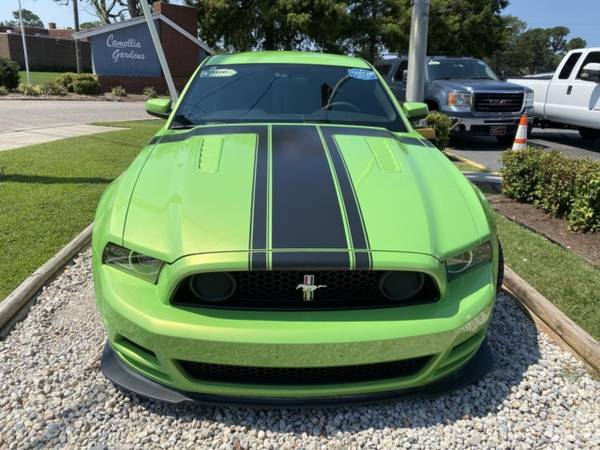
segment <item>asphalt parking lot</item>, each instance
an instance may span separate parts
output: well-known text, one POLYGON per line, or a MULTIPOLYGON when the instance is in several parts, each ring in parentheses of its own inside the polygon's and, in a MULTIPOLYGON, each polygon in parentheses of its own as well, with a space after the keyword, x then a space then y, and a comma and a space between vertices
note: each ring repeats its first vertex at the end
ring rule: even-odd
POLYGON ((145 112, 143 102, 78 101, 30 100, 0 100, 0 151, 65 138, 114 130, 109 127, 95 127, 87 124, 95 122, 122 121, 152 118, 145 112))
MULTIPOLYGON (((534 128, 528 140, 530 144, 549 150, 558 150, 573 158, 589 158, 600 161, 600 141, 592 142, 582 140, 577 130, 557 129, 548 129, 534 128)), ((502 154, 506 147, 497 143, 496 138, 480 137, 453 139, 449 147, 449 151, 486 166, 493 171, 499 171, 502 166, 501 162, 502 154)))
POLYGON ((90 251, 86 250, 40 293, 29 315, 0 345, 0 448, 79 448, 110 449, 133 448, 290 449, 456 449, 480 448, 509 449, 549 448, 556 449, 597 448, 600 441, 600 381, 592 379, 579 361, 563 351, 537 330, 510 298, 502 293, 498 298, 488 339, 494 358, 493 369, 478 383, 457 391, 434 397, 405 399, 389 403, 327 409, 289 410, 262 410, 194 406, 174 406, 150 401, 119 391, 100 374, 99 359, 106 334, 97 315, 90 266, 90 251))

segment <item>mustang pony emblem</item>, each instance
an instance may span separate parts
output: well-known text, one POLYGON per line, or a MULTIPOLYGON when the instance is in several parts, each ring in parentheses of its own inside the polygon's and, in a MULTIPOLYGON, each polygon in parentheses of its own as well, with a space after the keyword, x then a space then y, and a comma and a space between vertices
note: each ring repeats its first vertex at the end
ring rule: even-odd
POLYGON ((304 282, 297 285, 296 290, 302 289, 303 293, 303 301, 314 301, 314 292, 318 289, 328 287, 325 285, 314 285, 314 275, 304 275, 304 282))

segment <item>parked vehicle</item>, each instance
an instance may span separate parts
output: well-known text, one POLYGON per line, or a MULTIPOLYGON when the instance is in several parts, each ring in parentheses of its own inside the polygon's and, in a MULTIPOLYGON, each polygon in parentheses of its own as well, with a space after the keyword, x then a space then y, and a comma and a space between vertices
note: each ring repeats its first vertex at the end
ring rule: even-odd
MULTIPOLYGON (((483 60, 467 57, 452 57, 436 56, 427 58, 426 67, 425 100, 431 110, 436 110, 446 114, 457 122, 452 131, 456 134, 465 134, 475 136, 494 136, 502 143, 512 142, 516 133, 520 116, 531 108, 533 103, 533 91, 528 88, 500 80, 493 71, 483 60)), ((375 66, 388 83, 396 96, 402 102, 406 100, 406 77, 408 65, 407 56, 380 60, 375 66)))
POLYGON ((600 48, 572 50, 563 58, 555 73, 510 79, 510 81, 532 89, 534 93, 534 104, 533 111, 536 122, 543 126, 550 125, 554 123, 567 125, 577 128, 584 139, 595 139, 600 138, 600 48))
POLYGON ((428 386, 442 380, 474 381, 490 363, 484 342, 502 275, 501 249, 487 200, 447 158, 411 127, 410 120, 427 116, 427 106, 421 103, 399 104, 371 65, 359 58, 304 52, 255 52, 206 58, 174 107, 169 99, 151 99, 145 104, 149 113, 169 119, 131 165, 105 192, 98 206, 93 233, 93 273, 99 311, 109 337, 102 360, 102 371, 118 385, 146 396, 173 402, 186 401, 299 404, 374 399, 428 386))

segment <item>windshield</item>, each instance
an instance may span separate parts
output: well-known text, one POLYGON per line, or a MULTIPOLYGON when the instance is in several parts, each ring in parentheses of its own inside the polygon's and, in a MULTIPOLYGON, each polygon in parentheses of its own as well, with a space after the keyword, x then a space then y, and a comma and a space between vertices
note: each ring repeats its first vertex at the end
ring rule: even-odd
POLYGON ((384 127, 394 131, 406 131, 405 126, 388 95, 373 70, 330 66, 290 64, 239 64, 235 65, 209 65, 201 68, 181 102, 171 126, 176 127, 212 123, 269 122, 313 122, 362 125, 384 127))
POLYGON ((473 59, 440 59, 436 60, 432 60, 427 63, 428 75, 430 81, 448 79, 477 79, 498 80, 498 78, 489 66, 484 61, 473 59))

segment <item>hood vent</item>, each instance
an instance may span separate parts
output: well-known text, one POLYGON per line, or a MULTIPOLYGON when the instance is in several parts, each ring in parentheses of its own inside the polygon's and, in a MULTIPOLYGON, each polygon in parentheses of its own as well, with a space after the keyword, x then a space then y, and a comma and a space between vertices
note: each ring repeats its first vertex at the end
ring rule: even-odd
POLYGON ((219 171, 224 138, 223 136, 203 136, 199 144, 200 150, 199 154, 198 167, 201 172, 208 173, 215 173, 219 171))

